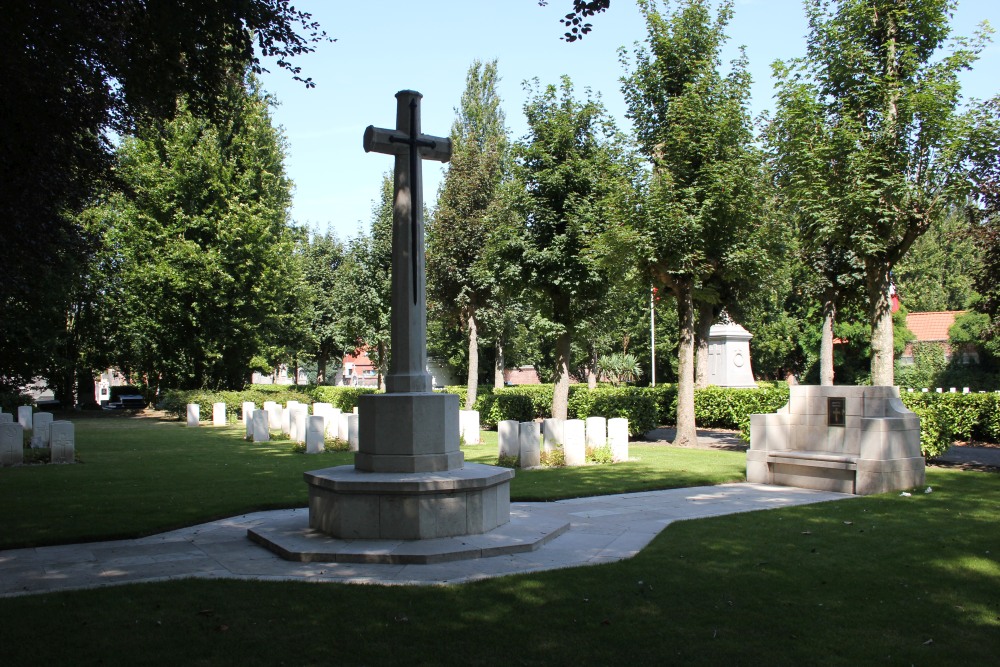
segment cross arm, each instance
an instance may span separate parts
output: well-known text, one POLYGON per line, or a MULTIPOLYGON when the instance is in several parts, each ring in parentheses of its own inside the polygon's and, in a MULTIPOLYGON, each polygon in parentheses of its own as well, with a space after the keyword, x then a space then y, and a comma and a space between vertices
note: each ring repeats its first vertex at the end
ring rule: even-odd
MULTIPOLYGON (((399 130, 379 128, 368 126, 364 132, 363 145, 365 152, 375 152, 394 155, 404 155, 410 150, 411 140, 408 134, 399 130)), ((442 162, 448 162, 452 154, 452 142, 450 138, 444 138, 421 134, 415 139, 420 156, 425 159, 430 159, 442 162)))

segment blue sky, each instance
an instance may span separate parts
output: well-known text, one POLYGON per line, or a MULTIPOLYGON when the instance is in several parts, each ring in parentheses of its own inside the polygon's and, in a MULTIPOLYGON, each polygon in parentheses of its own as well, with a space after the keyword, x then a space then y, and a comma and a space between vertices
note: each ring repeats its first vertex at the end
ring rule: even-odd
MULTIPOLYGON (((557 83, 562 75, 570 76, 580 96, 586 87, 600 93, 604 103, 623 129, 627 127, 619 83, 623 70, 616 51, 644 38, 646 30, 634 1, 614 0, 609 13, 593 18, 594 32, 572 45, 559 39, 563 31, 558 19, 569 10, 571 0, 550 0, 548 7, 539 7, 536 0, 424 0, 378 0, 342 3, 320 0, 297 0, 296 8, 310 13, 337 42, 319 44, 316 51, 296 61, 318 86, 309 90, 276 67, 263 77, 264 86, 281 104, 273 111, 276 124, 283 126, 288 143, 287 171, 295 184, 292 217, 297 223, 335 231, 342 241, 368 229, 383 174, 393 166, 391 156, 363 153, 362 136, 367 125, 393 126, 396 91, 409 88, 423 93, 423 132, 445 136, 449 131, 464 87, 467 70, 474 60, 498 60, 500 91, 512 137, 520 138, 526 131, 522 108, 527 96, 521 82, 538 77, 542 84, 557 83)), ((804 53, 806 25, 800 0, 736 0, 725 61, 735 56, 739 45, 745 45, 753 77, 752 108, 754 115, 773 107, 770 65, 775 59, 788 59, 804 53)), ((994 43, 983 53, 974 71, 963 75, 964 96, 986 98, 1000 93, 1000 44, 994 43)), ((960 0, 952 23, 955 35, 970 35, 984 19, 1000 29, 1000 0, 960 0)), ((424 162, 425 202, 433 206, 444 169, 439 163, 424 162)))

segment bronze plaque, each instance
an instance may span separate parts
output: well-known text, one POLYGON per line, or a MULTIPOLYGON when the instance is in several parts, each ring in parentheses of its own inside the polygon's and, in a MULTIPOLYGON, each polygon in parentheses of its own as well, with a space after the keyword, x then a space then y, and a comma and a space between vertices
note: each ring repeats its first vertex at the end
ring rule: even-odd
POLYGON ((828 400, 828 426, 846 426, 846 398, 842 397, 830 397, 828 400))

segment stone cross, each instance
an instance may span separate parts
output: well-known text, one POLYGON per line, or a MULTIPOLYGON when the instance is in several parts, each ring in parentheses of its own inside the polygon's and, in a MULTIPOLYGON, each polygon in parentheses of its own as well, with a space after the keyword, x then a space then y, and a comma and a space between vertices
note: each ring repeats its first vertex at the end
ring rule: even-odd
POLYGON ((365 130, 363 144, 365 151, 394 155, 394 197, 392 246, 391 351, 390 366, 385 380, 387 393, 431 392, 432 388, 431 376, 426 369, 426 309, 421 158, 445 162, 451 159, 452 144, 450 139, 422 134, 420 128, 420 102, 422 95, 415 91, 405 90, 397 93, 396 129, 383 129, 370 126, 365 130))

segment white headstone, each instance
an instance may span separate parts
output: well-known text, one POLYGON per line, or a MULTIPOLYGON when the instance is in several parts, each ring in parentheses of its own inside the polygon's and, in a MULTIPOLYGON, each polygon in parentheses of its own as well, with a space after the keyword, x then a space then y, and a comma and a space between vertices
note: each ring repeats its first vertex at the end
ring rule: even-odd
POLYGON ((269 430, 279 430, 281 426, 282 407, 276 402, 272 401, 264 402, 263 408, 268 416, 268 426, 269 430))
POLYGON ((355 413, 346 415, 348 435, 347 439, 350 451, 358 451, 359 445, 359 415, 355 413))
POLYGON ((332 407, 326 416, 325 429, 326 427, 326 437, 332 439, 338 439, 339 437, 340 420, 342 412, 339 408, 332 407))
POLYGON ((543 450, 548 453, 562 446, 564 421, 556 418, 547 418, 542 421, 543 450))
POLYGON ((967 394, 971 393, 970 388, 968 387, 963 387, 963 394, 967 394))
POLYGON ((38 438, 41 447, 49 447, 51 442, 50 427, 54 420, 52 413, 44 412, 39 412, 34 414, 33 419, 33 435, 38 438))
POLYGON ((198 427, 200 420, 200 405, 196 403, 187 404, 187 427, 198 427))
POLYGON ((0 422, 0 465, 4 466, 17 465, 23 463, 23 448, 24 428, 19 424, 12 421, 0 422))
POLYGON ((332 404, 323 402, 318 402, 313 404, 312 413, 313 416, 322 416, 328 420, 332 412, 333 408, 332 404))
POLYGON ((352 413, 340 413, 338 421, 338 426, 337 439, 338 439, 344 442, 348 442, 349 432, 349 418, 352 413))
POLYGON ((322 415, 313 415, 308 417, 306 427, 305 443, 307 453, 319 453, 324 451, 325 435, 325 422, 326 418, 322 415))
POLYGON ((523 468, 530 468, 540 466, 540 452, 541 436, 540 423, 533 421, 530 422, 521 422, 519 425, 519 454, 520 466, 523 468))
POLYGON ((269 427, 269 412, 262 410, 254 412, 251 419, 252 425, 252 436, 254 442, 266 442, 270 440, 269 427))
POLYGON ((33 426, 32 416, 33 412, 32 406, 18 406, 17 415, 18 422, 24 430, 28 431, 32 430, 33 426))
POLYGON ((226 404, 223 402, 215 402, 213 405, 213 426, 225 426, 227 422, 226 415, 226 404))
POLYGON ((75 428, 73 423, 69 421, 55 421, 50 424, 51 438, 50 450, 52 463, 75 463, 75 428))
POLYGON ((480 440, 479 411, 473 410, 463 410, 459 412, 460 420, 460 435, 464 440, 465 444, 473 445, 474 444, 479 444, 480 440))
POLYGON ((281 418, 280 427, 282 434, 290 436, 291 423, 292 407, 284 407, 281 411, 281 418))
POLYGON ((0 423, 14 423, 13 414, 9 413, 4 413, 0 412, 0 423))
POLYGON ((498 422, 498 448, 500 457, 518 457, 520 449, 519 444, 519 422, 514 420, 506 420, 498 422))
POLYGON ((247 440, 253 440, 253 413, 255 412, 255 408, 248 408, 245 402, 242 409, 241 419, 244 421, 246 431, 245 438, 247 440))
POLYGON ((290 436, 292 441, 300 443, 305 442, 306 434, 306 423, 308 415, 308 407, 300 404, 294 408, 291 415, 290 436))
POLYGON ((957 393, 957 388, 953 387, 952 386, 949 390, 949 393, 957 393))
POLYGON ((251 401, 245 401, 242 403, 241 416, 241 420, 245 423, 251 423, 252 414, 256 409, 255 403, 251 401))
POLYGON ((929 391, 929 389, 927 388, 922 388, 921 392, 924 393, 928 393, 929 391))
POLYGON ((580 466, 585 465, 586 459, 585 421, 577 419, 573 419, 564 421, 563 432, 563 446, 565 457, 565 462, 567 466, 580 466))
POLYGON ((592 448, 597 448, 604 447, 607 443, 607 423, 606 418, 597 416, 587 417, 585 426, 586 430, 586 446, 592 448))
POLYGON ((613 461, 618 462, 627 461, 629 457, 628 450, 628 420, 624 418, 613 418, 608 420, 607 425, 608 440, 611 447, 613 461))

